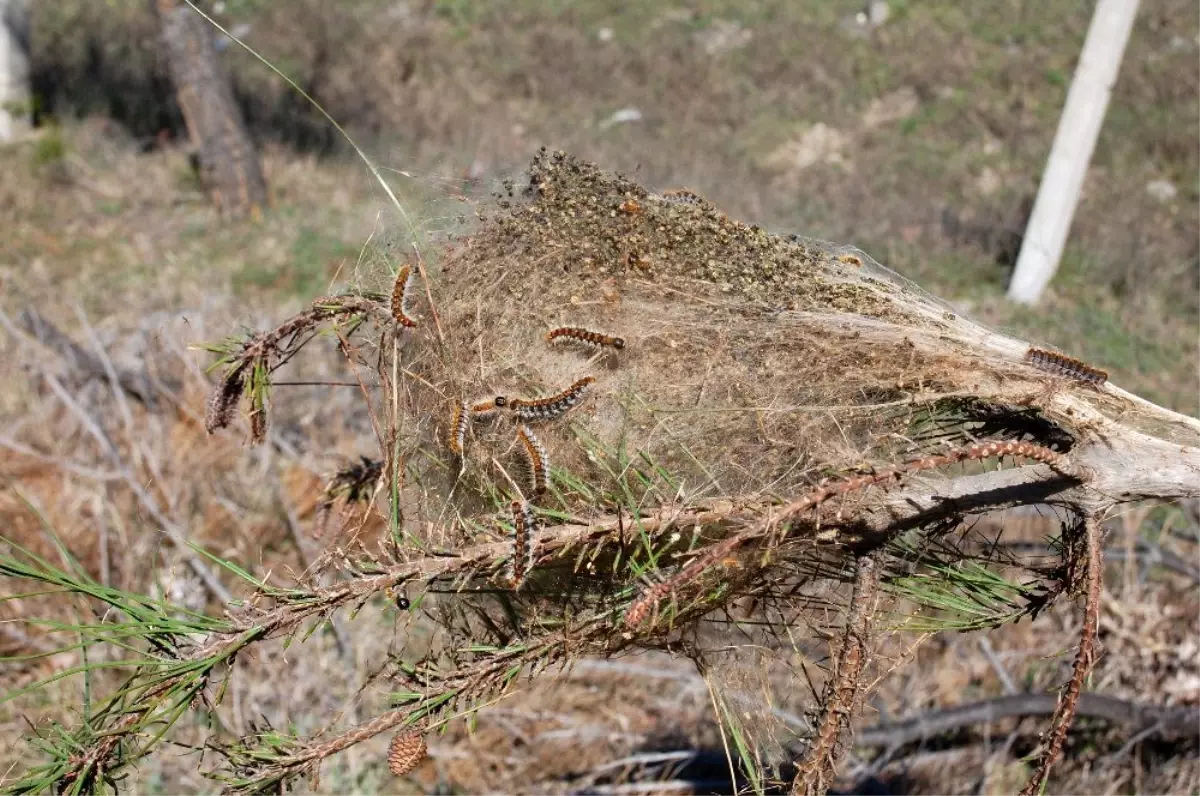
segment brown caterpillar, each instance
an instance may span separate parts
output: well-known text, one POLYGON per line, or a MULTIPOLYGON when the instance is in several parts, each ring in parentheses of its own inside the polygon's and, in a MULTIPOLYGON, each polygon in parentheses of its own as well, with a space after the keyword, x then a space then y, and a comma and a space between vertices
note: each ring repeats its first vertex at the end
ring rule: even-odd
POLYGON ((471 408, 466 400, 456 402, 448 431, 447 442, 450 451, 457 455, 462 455, 464 449, 467 426, 467 421, 471 408))
POLYGON ((1106 371, 1090 366, 1079 360, 1056 352, 1034 347, 1027 351, 1025 358, 1034 367, 1054 375, 1099 386, 1107 381, 1108 375, 1106 371))
POLYGON ((417 732, 401 732, 396 735, 389 744, 387 759, 388 767, 392 774, 396 776, 402 776, 412 771, 424 758, 427 754, 427 745, 422 735, 417 732))
POLYGON ((523 422, 557 419, 578 404, 586 388, 596 380, 590 375, 578 380, 560 393, 543 398, 530 400, 517 398, 509 400, 508 404, 519 420, 523 422))
POLYGON ((685 204, 703 208, 711 207, 711 203, 690 189, 671 189, 663 192, 659 198, 664 201, 675 204, 685 204))
POLYGON ((485 419, 492 416, 499 410, 505 407, 508 403, 506 398, 502 396, 498 396, 488 399, 481 399, 472 403, 469 409, 472 419, 485 419))
POLYGON ((543 445, 527 426, 521 425, 518 429, 517 436, 523 447, 527 458, 531 495, 536 498, 549 490, 549 458, 543 445))
POLYGON ((413 291, 414 272, 410 264, 405 264, 400 269, 395 280, 391 298, 391 311, 393 319, 400 325, 411 328, 417 326, 417 322, 412 316, 409 308, 413 291))
POLYGON ((578 344, 594 349, 609 347, 620 351, 626 346, 623 338, 580 327, 560 327, 552 330, 546 335, 546 340, 552 344, 578 344))
POLYGON ((518 591, 524 583, 533 565, 536 541, 534 537, 536 530, 536 520, 531 504, 527 501, 512 501, 511 508, 514 525, 513 546, 512 553, 508 564, 506 578, 509 588, 514 591, 518 591))

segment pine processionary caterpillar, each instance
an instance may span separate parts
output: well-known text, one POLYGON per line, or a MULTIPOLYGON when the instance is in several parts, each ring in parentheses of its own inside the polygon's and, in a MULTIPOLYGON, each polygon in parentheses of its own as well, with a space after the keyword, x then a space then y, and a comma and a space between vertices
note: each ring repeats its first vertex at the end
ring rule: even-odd
POLYGON ((485 419, 492 416, 499 410, 507 406, 507 399, 501 395, 496 397, 487 399, 480 399, 471 403, 469 409, 472 419, 485 419))
POLYGON ((549 458, 543 445, 527 426, 521 425, 518 429, 517 436, 523 447, 527 460, 531 492, 531 496, 538 497, 549 490, 549 458))
POLYGON ((411 315, 410 306, 413 290, 414 272, 410 264, 404 264, 398 272, 394 284, 391 299, 391 311, 393 319, 400 325, 411 328, 417 326, 417 322, 411 315))
POLYGON ((464 449, 467 426, 467 421, 471 408, 467 401, 463 400, 456 403, 452 414, 449 428, 447 434, 447 444, 453 454, 462 455, 464 449))
POLYGON ((674 204, 684 204, 702 208, 710 208, 712 204, 695 192, 689 189, 672 189, 663 192, 659 197, 662 201, 674 204))
POLYGON ((1009 456, 1026 458, 1042 463, 1059 470, 1066 470, 1068 466, 1065 456, 1044 446, 1025 441, 1009 440, 976 443, 951 451, 946 454, 931 456, 905 466, 910 472, 920 469, 929 469, 957 461, 976 460, 1009 456))
POLYGON ((626 343, 623 338, 580 327, 561 327, 551 330, 546 336, 546 340, 552 344, 578 344, 594 349, 608 347, 618 350, 624 349, 626 343))
POLYGON ((1062 377, 1098 386, 1103 384, 1107 381, 1108 375, 1106 371, 1090 366, 1080 360, 1055 352, 1034 347, 1029 349, 1025 356, 1026 361, 1038 369, 1062 377))
POLYGON ((389 745, 387 757, 388 768, 393 775, 402 776, 411 772, 427 755, 427 745, 422 735, 417 732, 401 732, 394 737, 389 745))
POLYGON ((589 375, 578 380, 561 392, 544 398, 527 400, 518 398, 509 400, 508 405, 520 421, 525 422, 557 419, 579 403, 587 387, 594 382, 595 378, 589 375))
POLYGON ((511 510, 514 524, 513 547, 507 570, 506 580, 511 590, 518 591, 525 582, 533 565, 536 541, 536 520, 531 504, 527 501, 512 501, 511 510))

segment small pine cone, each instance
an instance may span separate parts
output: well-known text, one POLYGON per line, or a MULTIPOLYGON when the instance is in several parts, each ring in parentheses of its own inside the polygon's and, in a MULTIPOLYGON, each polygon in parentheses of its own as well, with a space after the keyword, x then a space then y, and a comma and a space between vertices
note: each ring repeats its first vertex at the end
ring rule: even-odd
POLYGON ((427 754, 427 745, 422 735, 417 732, 398 733, 390 743, 387 760, 389 769, 393 775, 402 776, 414 770, 427 754))

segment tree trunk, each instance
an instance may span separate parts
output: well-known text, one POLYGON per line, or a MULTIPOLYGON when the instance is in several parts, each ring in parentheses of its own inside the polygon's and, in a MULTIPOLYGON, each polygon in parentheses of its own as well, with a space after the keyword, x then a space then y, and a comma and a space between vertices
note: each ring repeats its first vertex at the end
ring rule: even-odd
POLYGON ((28 125, 29 111, 28 59, 22 41, 25 37, 23 33, 27 20, 27 8, 24 0, 0 0, 0 142, 12 140, 28 125))
POLYGON ((209 26, 191 7, 175 0, 155 0, 171 72, 178 94, 178 100, 193 144, 198 154, 203 182, 221 213, 236 216, 260 214, 267 199, 265 182, 255 148, 233 97, 228 78, 218 61, 209 26))

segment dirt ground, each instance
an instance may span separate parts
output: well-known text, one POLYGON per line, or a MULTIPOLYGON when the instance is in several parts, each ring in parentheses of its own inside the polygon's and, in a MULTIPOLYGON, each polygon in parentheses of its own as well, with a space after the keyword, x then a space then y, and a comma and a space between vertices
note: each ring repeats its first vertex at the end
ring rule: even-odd
MULTIPOLYGON (((184 398, 137 430, 109 417, 133 457, 155 474, 145 488, 157 507, 192 540, 259 573, 305 567, 320 545, 307 531, 323 476, 374 442, 351 386, 334 393, 295 383, 280 400, 280 450, 248 450, 238 433, 207 437, 201 424, 208 359, 187 346, 282 318, 316 295, 351 280, 377 285, 385 278, 365 249, 402 252, 414 235, 433 243, 487 203, 500 178, 518 173, 540 145, 567 149, 658 189, 689 187, 747 223, 856 245, 979 320, 1103 366, 1119 385, 1193 417, 1200 409, 1200 131, 1200 9, 1185 0, 1144 0, 1059 273, 1046 300, 1034 310, 1009 306, 1002 295, 1090 13, 1071 0, 971 4, 893 0, 881 25, 858 19, 859 3, 715 2, 680 4, 453 2, 225 3, 220 17, 329 108, 385 167, 416 223, 408 229, 325 123, 244 52, 222 50, 263 151, 274 206, 258 224, 218 220, 197 187, 143 2, 41 4, 33 28, 41 126, 29 140, 0 149, 0 307, 8 321, 0 346, 10 376, 0 389, 5 454, 0 459, 2 536, 55 557, 49 527, 94 578, 204 607, 207 600, 177 551, 162 542, 157 518, 98 462, 70 469, 90 440, 41 376, 53 373, 86 411, 106 411, 104 379, 76 379, 61 357, 13 332, 33 309, 86 346, 102 346, 122 369, 153 361, 184 398)), ((430 740, 430 759, 404 780, 387 774, 382 737, 328 762, 314 792, 730 792, 730 770, 707 682, 686 662, 646 655, 584 663, 430 740)), ((1088 690, 1158 706, 1200 706, 1200 508, 1137 505, 1108 521, 1108 592, 1102 606, 1100 662, 1088 690)), ((1045 615, 988 633, 897 633, 884 653, 877 693, 858 722, 862 727, 1009 693, 1048 690, 1068 678, 1079 611, 1064 603, 1045 615)), ((315 637, 300 656, 280 649, 243 661, 233 730, 264 720, 309 733, 335 720, 366 719, 385 694, 374 677, 402 630, 361 620, 315 637)), ((879 757, 862 746, 842 771, 847 793, 1014 792, 1026 779, 1043 717, 978 725, 879 757)), ((1167 793, 1200 791, 1200 747, 1097 721, 1082 721, 1047 792, 1167 793)), ((80 709, 78 681, 0 703, 0 785, 29 765, 30 753, 15 740, 33 723, 70 722, 80 709)), ((140 767, 127 790, 213 792, 218 785, 196 774, 201 753, 178 745, 140 767)), ((725 696, 747 712, 770 711, 764 759, 786 778, 789 732, 804 722, 789 703, 763 705, 750 678, 725 696)), ((6 693, 78 663, 69 652, 2 663, 0 683, 6 693)), ((0 654, 19 657, 50 651, 45 639, 18 622, 0 621, 0 654)), ((1046 522, 1024 515, 1001 518, 998 528, 1012 544, 1045 545, 1046 522)), ((347 378, 336 358, 302 362, 295 381, 347 378)), ((181 744, 203 736, 199 725, 180 727, 181 744)), ((5 621, 37 610, 8 602, 5 621)), ((776 680, 775 693, 809 684, 776 680)))

